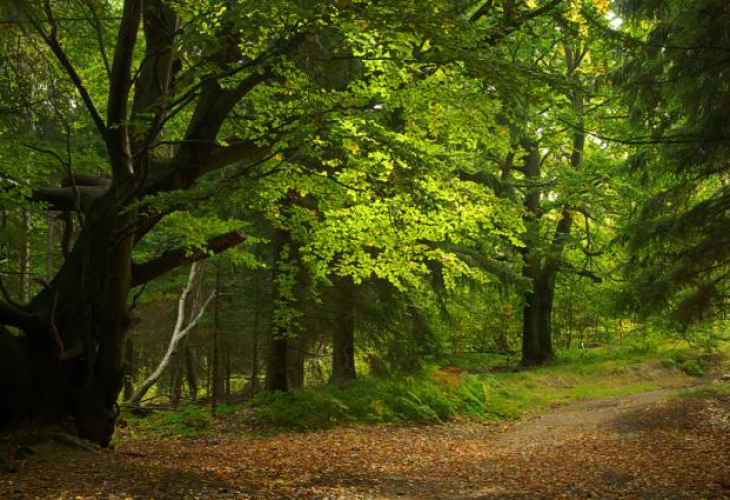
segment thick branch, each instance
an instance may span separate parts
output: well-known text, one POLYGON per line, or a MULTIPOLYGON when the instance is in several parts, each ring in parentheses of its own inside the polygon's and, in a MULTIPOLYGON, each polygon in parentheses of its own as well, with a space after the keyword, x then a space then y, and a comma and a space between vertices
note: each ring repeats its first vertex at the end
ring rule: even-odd
POLYGON ((8 303, 3 300, 0 300, 0 324, 17 327, 26 332, 33 332, 38 330, 40 326, 40 322, 38 317, 8 303))
POLYGON ((169 93, 173 72, 173 62, 175 55, 173 48, 175 36, 179 28, 179 18, 166 2, 159 0, 145 0, 143 8, 143 27, 145 39, 145 54, 135 85, 134 103, 132 108, 134 129, 133 134, 134 152, 138 153, 155 140, 164 121, 169 93))
POLYGON ((475 22, 488 14, 492 7, 494 2, 493 0, 487 0, 483 5, 479 7, 479 9, 472 14, 469 19, 470 22, 475 22))
MULTIPOLYGON (((528 12, 521 16, 513 18, 510 17, 499 32, 491 36, 487 41, 488 45, 493 46, 499 41, 520 29, 526 23, 549 12, 565 1, 566 0, 551 0, 543 6, 528 12)), ((476 16, 476 20, 480 19, 483 14, 476 16)), ((482 8, 487 7, 486 3, 482 8)))
POLYGON ((206 258, 212 254, 218 254, 243 242, 248 236, 242 231, 233 231, 228 233, 211 238, 207 243, 205 248, 191 251, 187 249, 182 248, 166 251, 159 257, 141 264, 134 264, 132 270, 132 287, 141 285, 169 272, 182 265, 199 261, 206 258))
MULTIPOLYGON (((258 85, 270 78, 269 72, 256 72, 249 75, 234 89, 223 89, 218 81, 213 81, 204 86, 203 94, 199 98, 192 116, 184 140, 185 144, 175 156, 179 159, 204 159, 206 154, 210 152, 224 122, 236 105, 251 91, 258 85)), ((194 168, 195 162, 185 162, 194 168)))
MULTIPOLYGON (((72 179, 74 184, 78 187, 109 187, 111 183, 111 179, 90 174, 76 173, 72 173, 72 179)), ((70 186, 72 182, 68 179, 64 179, 63 187, 70 186)))
POLYGON ((567 263, 563 263, 560 268, 560 270, 570 272, 579 276, 585 277, 591 280, 591 282, 598 284, 603 282, 603 278, 592 271, 585 269, 579 269, 567 263))
POLYGON ((33 201, 48 203, 53 210, 71 211, 80 210, 86 212, 95 201, 106 192, 107 187, 97 186, 76 186, 76 188, 70 187, 44 187, 34 189, 30 197, 33 201))
POLYGON ((163 192, 187 188, 201 176, 220 169, 228 165, 243 162, 250 165, 255 165, 269 158, 272 154, 270 148, 257 145, 254 141, 238 141, 229 146, 225 147, 213 142, 209 145, 210 149, 205 159, 196 164, 192 164, 186 168, 182 166, 174 159, 166 162, 162 161, 157 161, 144 190, 145 195, 151 195, 163 192))
POLYGON ((107 111, 108 144, 113 175, 115 179, 121 179, 132 174, 126 121, 129 97, 132 84, 131 77, 131 70, 134 58, 134 50, 141 18, 142 0, 125 0, 111 72, 107 111))

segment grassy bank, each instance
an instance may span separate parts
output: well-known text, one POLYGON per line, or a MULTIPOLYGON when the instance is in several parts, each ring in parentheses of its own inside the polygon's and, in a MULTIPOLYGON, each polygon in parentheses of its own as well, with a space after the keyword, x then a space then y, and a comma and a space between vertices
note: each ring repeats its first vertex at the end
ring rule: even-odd
MULTIPOLYGON (((719 355, 709 356, 675 344, 666 344, 648 349, 616 348, 605 347, 563 352, 552 366, 512 371, 504 370, 504 360, 493 357, 450 360, 450 366, 434 369, 424 376, 390 380, 366 378, 342 384, 286 393, 262 393, 247 403, 234 407, 223 407, 216 427, 221 428, 225 421, 244 420, 253 428, 261 432, 285 430, 315 430, 342 424, 375 423, 437 423, 463 417, 491 421, 505 421, 552 406, 579 400, 600 398, 646 391, 663 387, 688 385, 722 362, 719 355)), ((205 431, 213 420, 207 408, 189 407, 176 411, 160 411, 142 419, 128 416, 130 429, 168 435, 195 435, 205 431)))

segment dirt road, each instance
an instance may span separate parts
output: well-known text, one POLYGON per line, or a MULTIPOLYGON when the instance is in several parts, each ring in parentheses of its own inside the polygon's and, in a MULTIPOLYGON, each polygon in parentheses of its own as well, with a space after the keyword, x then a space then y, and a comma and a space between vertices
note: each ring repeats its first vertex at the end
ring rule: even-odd
POLYGON ((133 499, 137 500, 224 499, 402 499, 487 500, 568 498, 573 499, 730 499, 730 396, 667 400, 678 390, 663 390, 607 400, 584 402, 556 409, 505 427, 462 421, 441 426, 338 428, 323 432, 260 438, 223 435, 216 438, 127 443, 110 452, 91 452, 61 447, 33 453, 17 472, 0 476, 0 499, 133 499))

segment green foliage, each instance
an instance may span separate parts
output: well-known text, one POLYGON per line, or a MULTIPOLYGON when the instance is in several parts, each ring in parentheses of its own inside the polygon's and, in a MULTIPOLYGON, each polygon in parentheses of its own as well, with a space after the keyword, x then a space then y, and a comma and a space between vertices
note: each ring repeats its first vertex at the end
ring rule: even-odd
POLYGON ((130 413, 125 414, 122 418, 127 421, 133 431, 127 434, 133 438, 135 429, 148 433, 165 436, 178 436, 193 437, 198 435, 208 427, 212 419, 209 408, 195 405, 190 405, 174 410, 163 410, 155 411, 148 415, 140 417, 130 413))
POLYGON ((688 375, 694 377, 703 377, 711 366, 711 360, 701 354, 692 352, 678 352, 671 355, 665 363, 669 366, 674 365, 683 372, 688 375))
MULTIPOLYGON (((561 353, 552 366, 526 370, 477 374, 469 374, 458 368, 448 368, 431 372, 426 376, 394 380, 368 378, 339 385, 285 393, 261 393, 249 404, 255 411, 255 420, 268 429, 286 429, 307 430, 327 428, 337 424, 392 422, 438 423, 461 417, 492 421, 513 419, 536 410, 581 399, 591 399, 626 394, 686 383, 685 375, 699 376, 698 366, 705 371, 710 360, 685 347, 656 345, 653 353, 641 353, 629 346, 618 348, 573 349, 561 353)), ((483 362, 502 367, 503 358, 491 356, 482 358, 483 362)), ((482 370, 488 369, 490 365, 481 365, 482 370)))
POLYGON ((730 384, 724 383, 725 384, 708 385, 702 386, 688 390, 680 394, 677 398, 690 398, 703 399, 720 396, 721 395, 730 395, 730 384))
POLYGON ((432 378, 409 378, 397 381, 371 378, 349 382, 329 387, 286 393, 261 393, 250 404, 256 409, 255 420, 268 427, 307 430, 326 428, 336 424, 356 422, 433 423, 450 420, 460 415, 485 416, 489 405, 489 395, 498 390, 492 387, 490 380, 472 376, 450 378, 446 381, 432 378))
POLYGON ((730 89, 724 84, 730 75, 730 65, 727 60, 730 7, 724 0, 703 0, 694 2, 627 1, 638 40, 625 48, 630 54, 618 80, 629 103, 636 136, 651 138, 632 156, 632 165, 644 181, 644 196, 627 231, 631 244, 631 285, 627 291, 627 302, 637 309, 651 313, 659 309, 668 310, 675 321, 685 325, 723 316, 727 306, 728 252, 730 220, 727 209, 730 196, 726 185, 728 148, 727 131, 729 126, 727 110, 730 89))

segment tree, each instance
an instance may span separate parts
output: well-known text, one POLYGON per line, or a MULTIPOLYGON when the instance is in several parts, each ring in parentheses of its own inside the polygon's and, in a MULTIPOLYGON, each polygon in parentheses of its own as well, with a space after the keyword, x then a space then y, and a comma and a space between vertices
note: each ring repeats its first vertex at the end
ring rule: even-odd
MULTIPOLYGON (((552 319, 558 278, 563 272, 574 272, 595 280, 600 280, 590 269, 578 267, 568 260, 572 246, 590 253, 590 239, 574 233, 574 227, 589 226, 592 210, 605 199, 600 160, 602 153, 599 147, 588 152, 589 110, 601 89, 603 56, 597 47, 595 35, 589 27, 590 22, 602 27, 608 6, 607 2, 571 1, 552 11, 553 17, 537 18, 530 33, 518 33, 511 38, 505 56, 533 78, 528 91, 518 95, 510 94, 502 98, 513 107, 502 112, 499 122, 509 133, 506 152, 485 151, 482 171, 461 174, 487 186, 497 186, 497 192, 521 205, 525 230, 520 237, 521 243, 506 251, 507 256, 520 253, 522 276, 530 285, 522 289, 522 364, 527 366, 548 363, 554 356, 552 319)), ((602 105, 597 103, 591 111, 601 110, 602 105)))
POLYGON ((626 233, 631 245, 629 272, 631 283, 626 295, 630 305, 645 312, 669 310, 674 320, 683 325, 723 315, 727 305, 730 270, 727 248, 730 231, 730 213, 727 209, 730 198, 727 183, 730 120, 727 113, 730 91, 726 82, 730 72, 727 17, 730 13, 730 5, 718 0, 704 0, 696 2, 621 1, 627 15, 628 27, 622 35, 630 52, 626 54, 626 63, 618 77, 631 113, 634 136, 628 142, 636 148, 632 160, 632 165, 648 196, 637 208, 626 233))
MULTIPOLYGON (((60 72, 77 97, 67 101, 68 109, 83 115, 92 128, 88 140, 103 165, 94 169, 101 176, 75 170, 71 161, 64 160, 66 186, 24 189, 12 175, 5 176, 26 199, 74 214, 80 230, 57 274, 25 305, 6 297, 0 304, 0 322, 21 332, 2 331, 2 365, 12 353, 30 369, 30 379, 3 381, 17 387, 32 386, 24 401, 6 401, 16 414, 37 420, 64 421, 70 414, 80 435, 106 446, 110 440, 116 416, 116 401, 123 382, 124 339, 130 324, 127 301, 129 291, 179 267, 239 244, 247 238, 234 221, 220 234, 221 225, 203 226, 178 248, 167 247, 141 264, 134 258, 147 236, 173 212, 189 209, 215 192, 266 176, 310 141, 322 123, 336 119, 347 109, 365 114, 373 96, 369 86, 333 92, 308 77, 308 44, 316 44, 334 30, 363 57, 382 57, 384 52, 410 46, 409 35, 425 21, 423 16, 407 16, 414 7, 407 2, 347 3, 331 10, 327 4, 268 2, 262 6, 206 2, 176 2, 125 0, 122 4, 92 1, 73 6, 13 0, 2 11, 18 20, 28 39, 45 44, 44 62, 60 72), (98 41, 96 54, 78 48, 81 39, 98 41), (80 17, 98 20, 81 28, 76 24, 80 17)), ((335 60, 339 46, 327 50, 326 56, 335 60)))
POLYGON ((138 405, 152 386, 157 382, 164 372, 179 355, 181 344, 199 322, 215 294, 211 293, 208 297, 199 307, 197 311, 191 309, 190 314, 186 313, 187 302, 190 294, 195 286, 199 263, 195 261, 191 266, 186 283, 178 299, 176 320, 172 335, 165 354, 155 369, 132 394, 127 403, 131 405, 138 405))

